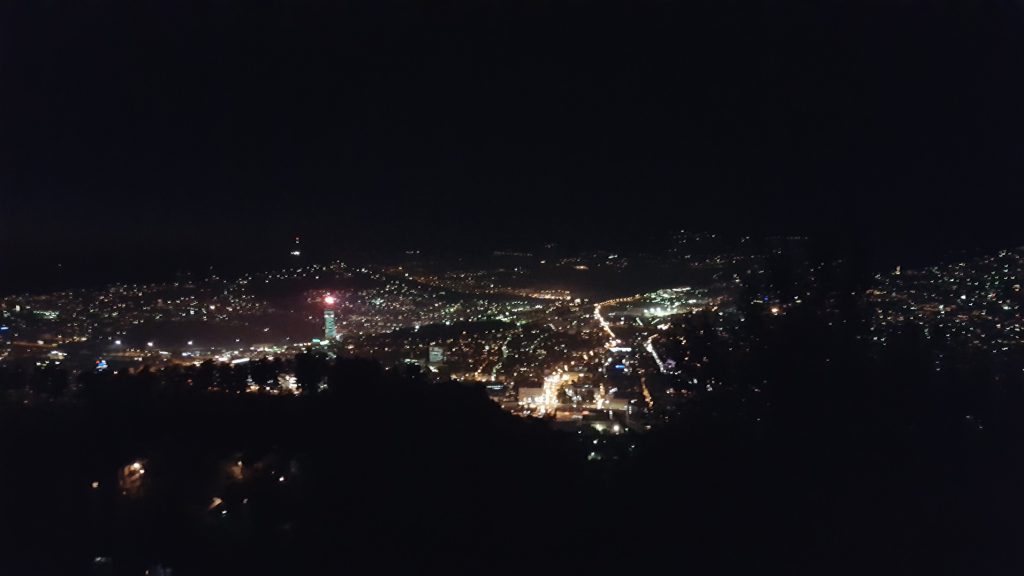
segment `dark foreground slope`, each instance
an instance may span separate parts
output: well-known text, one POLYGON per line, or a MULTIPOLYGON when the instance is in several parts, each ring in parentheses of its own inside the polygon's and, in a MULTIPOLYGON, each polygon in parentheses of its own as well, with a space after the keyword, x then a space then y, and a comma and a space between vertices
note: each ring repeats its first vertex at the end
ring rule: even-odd
POLYGON ((595 439, 504 414, 477 388, 459 384, 431 384, 359 361, 344 361, 331 369, 326 392, 296 398, 200 389, 188 382, 149 375, 84 379, 79 389, 55 400, 4 404, 0 416, 0 537, 2 574, 141 574, 168 566, 177 574, 524 573, 654 568, 703 573, 911 573, 1020 574, 1024 430, 1024 363, 1011 352, 997 356, 951 339, 926 339, 913 329, 889 336, 884 346, 866 336, 855 316, 824 319, 794 312, 779 318, 750 315, 745 335, 724 341, 709 330, 689 336, 689 346, 700 347, 722 385, 695 395, 671 424, 642 435, 603 439, 604 460, 587 461, 595 439), (130 479, 135 461, 146 472, 130 479))

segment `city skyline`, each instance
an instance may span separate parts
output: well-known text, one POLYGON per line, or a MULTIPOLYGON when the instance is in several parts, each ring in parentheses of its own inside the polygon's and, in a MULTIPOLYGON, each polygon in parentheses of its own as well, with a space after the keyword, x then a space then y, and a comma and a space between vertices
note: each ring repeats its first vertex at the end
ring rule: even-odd
POLYGON ((1024 575, 1024 255, 1024 2, 1016 0, 6 0, 0 9, 0 576, 78 576, 526 574, 1024 575))

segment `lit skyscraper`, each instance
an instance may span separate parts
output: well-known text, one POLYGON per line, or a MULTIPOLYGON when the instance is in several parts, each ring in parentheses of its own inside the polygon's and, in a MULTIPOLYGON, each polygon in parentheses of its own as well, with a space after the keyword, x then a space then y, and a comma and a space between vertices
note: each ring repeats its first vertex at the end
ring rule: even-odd
POLYGON ((333 310, 329 309, 324 311, 324 318, 325 340, 334 340, 336 336, 335 315, 333 310))
POLYGON ((336 298, 332 295, 329 294, 324 297, 323 301, 325 305, 324 316, 324 320, 325 340, 332 341, 336 339, 337 331, 335 321, 335 315, 333 307, 336 302, 336 298))

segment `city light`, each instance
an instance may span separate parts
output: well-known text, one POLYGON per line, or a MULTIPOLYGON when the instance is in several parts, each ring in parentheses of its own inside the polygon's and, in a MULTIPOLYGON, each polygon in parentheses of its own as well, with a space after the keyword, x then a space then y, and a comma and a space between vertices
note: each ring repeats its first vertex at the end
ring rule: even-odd
POLYGON ((1011 575, 1024 564, 1018 501, 1024 470, 1024 232, 1021 221, 1024 28, 1019 2, 613 2, 124 2, 19 2, 3 34, 0 185, 0 479, 0 575, 68 574, 321 576, 339 572, 557 573, 673 571, 747 574, 980 572, 1011 575))

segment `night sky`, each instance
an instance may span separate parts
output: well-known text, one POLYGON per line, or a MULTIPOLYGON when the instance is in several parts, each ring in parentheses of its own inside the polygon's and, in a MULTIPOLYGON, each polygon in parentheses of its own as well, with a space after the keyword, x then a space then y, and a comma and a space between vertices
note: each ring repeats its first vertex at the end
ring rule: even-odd
POLYGON ((838 239, 902 258, 939 255, 947 249, 1024 244, 1021 222, 1024 144, 1024 5, 1012 0, 702 1, 463 0, 453 1, 200 0, 196 1, 13 0, 0 6, 0 287, 29 286, 57 262, 103 279, 232 260, 258 263, 266 254, 283 252, 296 232, 325 256, 380 247, 493 247, 550 240, 614 246, 671 227, 738 233, 798 233, 838 239))

